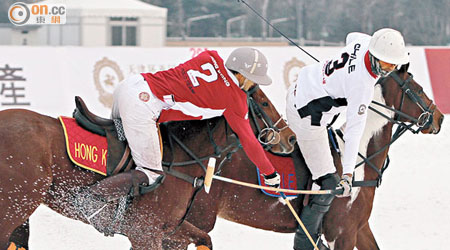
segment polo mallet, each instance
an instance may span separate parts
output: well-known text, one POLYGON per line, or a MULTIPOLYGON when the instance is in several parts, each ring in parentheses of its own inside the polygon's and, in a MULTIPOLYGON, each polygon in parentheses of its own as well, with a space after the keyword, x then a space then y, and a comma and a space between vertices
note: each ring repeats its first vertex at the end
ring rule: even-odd
POLYGON ((207 169, 204 182, 204 188, 206 193, 209 193, 210 188, 212 183, 212 179, 214 175, 216 160, 214 157, 210 157, 208 162, 207 169))
POLYGON ((280 193, 304 194, 322 195, 323 194, 342 194, 343 190, 342 189, 334 190, 296 190, 268 187, 260 185, 244 182, 220 176, 214 174, 216 159, 212 157, 209 160, 205 177, 204 184, 205 192, 208 193, 212 184, 212 180, 214 179, 234 184, 248 187, 256 189, 262 189, 280 193))
POLYGON ((313 246, 315 250, 319 250, 317 246, 304 225, 284 193, 285 192, 300 194, 340 194, 344 191, 342 190, 295 190, 267 187, 250 183, 244 182, 239 181, 224 177, 215 175, 214 174, 216 159, 212 157, 209 160, 205 177, 204 184, 205 192, 208 193, 212 184, 212 180, 215 179, 234 184, 253 188, 258 189, 263 189, 273 191, 280 193, 282 197, 288 206, 291 212, 307 236, 313 246))
POLYGON ((296 43, 288 37, 278 29, 271 23, 253 8, 247 3, 243 0, 237 0, 237 2, 240 2, 244 4, 245 5, 260 18, 265 22, 272 28, 276 31, 282 36, 286 39, 293 45, 300 49, 301 50, 317 62, 319 62, 320 61, 304 49, 302 48, 296 43))
POLYGON ((284 200, 297 221, 307 236, 309 240, 314 247, 315 250, 319 250, 319 249, 306 228, 298 215, 294 209, 284 193, 282 192, 280 192, 281 195, 284 200))

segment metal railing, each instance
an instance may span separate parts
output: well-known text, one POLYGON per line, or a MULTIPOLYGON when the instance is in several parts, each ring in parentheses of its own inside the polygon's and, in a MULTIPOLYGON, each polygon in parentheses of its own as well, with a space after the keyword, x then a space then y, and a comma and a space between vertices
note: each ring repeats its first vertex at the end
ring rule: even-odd
MULTIPOLYGON (((284 44, 287 46, 290 44, 282 37, 268 37, 264 38, 260 37, 167 37, 166 41, 170 43, 195 42, 196 43, 250 43, 254 42, 255 43, 265 43, 263 42, 272 43, 277 43, 284 44)), ((330 42, 322 40, 292 39, 297 43, 302 46, 336 46, 340 47, 345 45, 344 42, 330 42)))

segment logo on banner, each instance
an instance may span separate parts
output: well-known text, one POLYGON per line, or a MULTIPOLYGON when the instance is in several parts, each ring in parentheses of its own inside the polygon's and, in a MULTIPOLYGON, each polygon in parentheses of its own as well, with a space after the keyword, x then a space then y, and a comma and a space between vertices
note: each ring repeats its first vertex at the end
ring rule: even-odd
POLYGON ((105 107, 110 108, 112 107, 113 98, 113 94, 114 90, 118 85, 124 78, 122 71, 117 63, 105 57, 103 59, 97 62, 94 67, 94 72, 93 74, 95 87, 99 93, 99 100, 105 107))
POLYGON ((295 58, 293 58, 285 64, 284 69, 284 80, 285 84, 289 89, 289 86, 297 81, 300 70, 303 67, 307 65, 304 62, 300 61, 294 57, 295 58))
POLYGON ((20 2, 18 2, 11 5, 8 11, 8 17, 11 23, 15 25, 20 26, 28 24, 32 25, 51 24, 66 24, 66 9, 65 5, 61 4, 27 4, 20 2))

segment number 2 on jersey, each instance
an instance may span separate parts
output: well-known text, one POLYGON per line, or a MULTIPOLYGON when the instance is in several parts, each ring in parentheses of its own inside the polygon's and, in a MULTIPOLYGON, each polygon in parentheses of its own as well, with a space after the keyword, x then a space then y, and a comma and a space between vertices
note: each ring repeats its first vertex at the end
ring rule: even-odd
POLYGON ((206 63, 200 66, 205 71, 209 71, 210 74, 209 75, 199 72, 201 71, 194 70, 192 69, 187 71, 187 73, 194 87, 196 87, 200 85, 198 81, 198 77, 206 82, 212 82, 216 80, 217 80, 218 76, 216 71, 211 63, 206 63))

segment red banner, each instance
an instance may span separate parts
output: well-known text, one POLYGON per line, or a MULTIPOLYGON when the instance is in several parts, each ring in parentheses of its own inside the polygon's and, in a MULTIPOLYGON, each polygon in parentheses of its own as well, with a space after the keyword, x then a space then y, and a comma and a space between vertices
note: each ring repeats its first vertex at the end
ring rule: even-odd
POLYGON ((434 96, 434 100, 436 104, 443 113, 448 114, 450 113, 450 49, 426 48, 425 53, 427 61, 429 74, 434 96))
POLYGON ((81 167, 106 176, 107 152, 107 138, 88 131, 79 126, 73 118, 60 116, 59 119, 64 130, 66 145, 66 149, 70 159, 75 164, 81 167))

